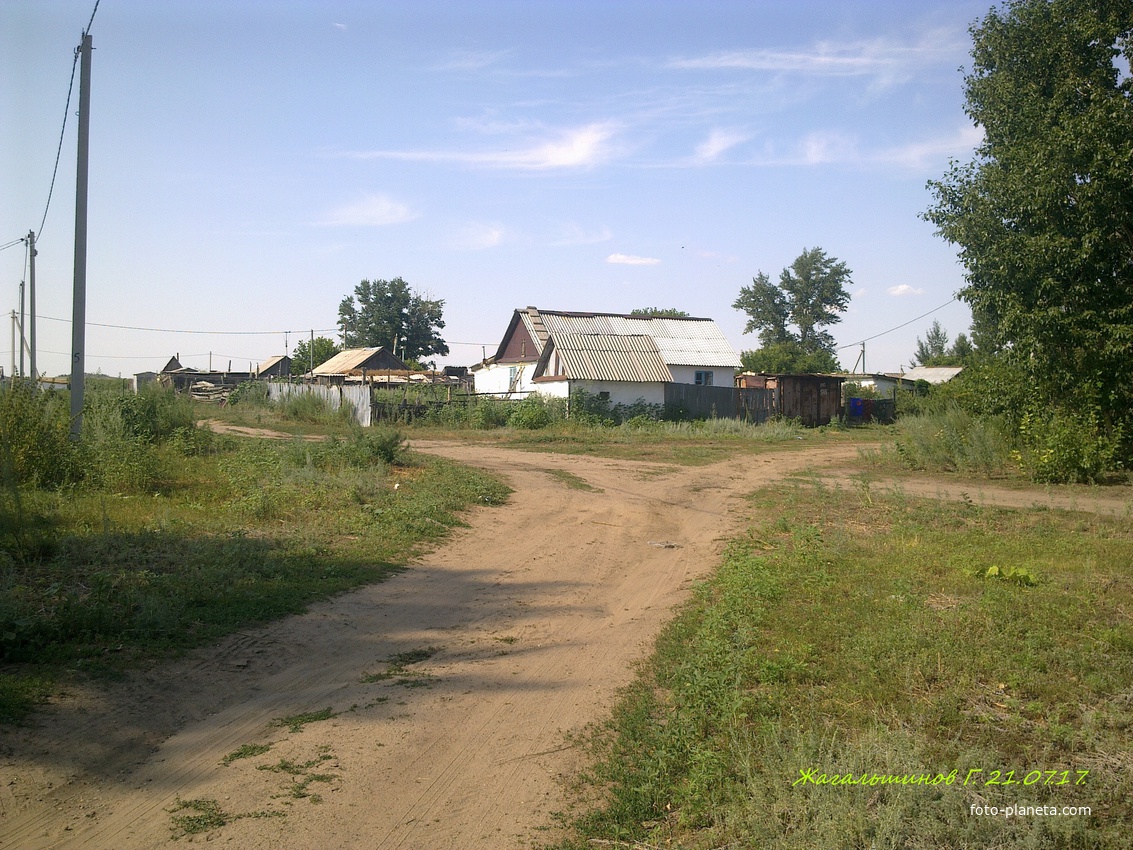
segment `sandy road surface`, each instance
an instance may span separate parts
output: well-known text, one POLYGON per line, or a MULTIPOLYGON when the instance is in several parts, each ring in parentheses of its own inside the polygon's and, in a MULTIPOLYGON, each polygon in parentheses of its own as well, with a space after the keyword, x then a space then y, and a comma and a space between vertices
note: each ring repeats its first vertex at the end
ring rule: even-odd
POLYGON ((786 474, 811 466, 819 476, 831 476, 856 453, 851 447, 783 452, 694 469, 450 444, 414 445, 503 474, 517 491, 504 507, 478 509, 446 545, 391 580, 314 607, 308 614, 230 638, 217 647, 97 690, 74 691, 41 714, 32 728, 0 731, 0 848, 164 848, 172 846, 173 814, 177 800, 213 800, 230 818, 216 830, 182 837, 177 846, 208 841, 230 848, 518 848, 554 838, 552 813, 562 805, 560 779, 581 765, 567 737, 603 715, 691 581, 712 569, 723 542, 746 514, 742 495, 786 474), (271 721, 330 707, 336 716, 291 731, 271 721), (271 745, 269 751, 223 764, 224 757, 250 744, 271 745), (420 650, 399 674, 387 677, 391 656, 420 650), (574 489, 547 470, 567 471, 598 491, 574 489))
POLYGON ((797 452, 698 469, 453 445, 416 446, 501 473, 517 491, 504 507, 478 509, 446 545, 393 579, 316 606, 308 614, 243 634, 183 661, 96 689, 73 691, 40 715, 32 728, 0 731, 0 848, 145 848, 170 846, 172 831, 176 801, 212 800, 233 820, 216 830, 180 838, 179 844, 213 841, 232 848, 508 848, 550 839, 551 814, 561 805, 560 777, 580 764, 566 737, 602 715, 692 580, 708 571, 743 512, 742 495, 791 470, 848 457, 853 450, 797 452), (271 721, 330 707, 337 716, 291 731, 271 721), (389 679, 390 657, 418 650, 434 652, 389 679), (268 752, 222 764, 224 757, 249 744, 272 745, 268 752), (574 489, 548 469, 567 470, 599 492, 574 489))

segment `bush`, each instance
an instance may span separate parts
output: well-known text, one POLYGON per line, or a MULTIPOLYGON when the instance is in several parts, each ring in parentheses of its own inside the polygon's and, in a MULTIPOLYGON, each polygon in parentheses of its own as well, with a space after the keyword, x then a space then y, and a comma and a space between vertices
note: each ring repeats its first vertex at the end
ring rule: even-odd
POLYGON ((1120 432, 1105 433, 1095 412, 1072 413, 1056 410, 1038 412, 1028 411, 1022 418, 1019 428, 1024 444, 1023 449, 1016 454, 1034 481, 1046 483, 1096 483, 1120 468, 1119 456, 1120 432))
POLYGON ((470 427, 481 430, 487 430, 505 426, 508 422, 511 407, 514 403, 491 397, 479 397, 468 411, 467 421, 470 427))
POLYGON ((13 380, 6 387, 0 387, 0 481, 11 486, 54 487, 77 480, 79 474, 78 459, 69 435, 70 424, 67 397, 61 394, 39 391, 32 381, 13 380))
POLYGON ((551 413, 539 395, 533 395, 514 405, 508 416, 507 423, 509 427, 534 430, 548 427, 552 421, 551 413))

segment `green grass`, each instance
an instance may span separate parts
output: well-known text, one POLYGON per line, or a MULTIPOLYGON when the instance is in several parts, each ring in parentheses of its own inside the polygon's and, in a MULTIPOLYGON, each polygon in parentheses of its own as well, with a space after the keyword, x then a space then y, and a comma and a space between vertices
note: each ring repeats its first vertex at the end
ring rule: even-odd
POLYGON ((664 633, 650 662, 591 742, 596 760, 580 796, 597 796, 599 805, 575 813, 574 836, 563 847, 587 847, 590 841, 690 848, 759 847, 1121 848, 1133 818, 1133 764, 1127 742, 1133 723, 1133 575, 1133 531, 1127 522, 1072 513, 1004 510, 823 489, 796 483, 759 494, 751 507, 760 520, 730 545, 716 574, 664 633), (972 805, 1090 806, 1089 816, 980 817, 970 814, 972 805), (804 778, 823 776, 926 777, 937 784, 836 785, 804 778))
POLYGON ((545 469, 544 472, 562 483, 569 488, 590 492, 603 492, 602 488, 595 487, 587 482, 582 478, 566 470, 556 469, 545 469))
MULTIPOLYGON (((737 455, 832 445, 873 445, 887 432, 883 427, 805 429, 792 422, 772 421, 759 426, 731 420, 709 420, 696 422, 631 422, 615 427, 562 422, 539 430, 501 429, 489 431, 460 431, 458 437, 463 441, 508 446, 528 451, 591 456, 687 466, 701 466, 726 460, 737 455)), ((451 433, 423 426, 407 429, 410 439, 442 439, 452 437, 451 433)))
POLYGON ((167 475, 149 492, 108 493, 81 487, 58 490, 0 488, 0 716, 0 722, 22 721, 64 678, 78 671, 109 671, 202 645, 240 628, 302 611, 313 601, 391 576, 415 555, 461 524, 460 511, 470 504, 495 505, 507 500, 508 488, 484 474, 440 459, 405 454, 400 443, 374 431, 324 443, 283 442, 230 437, 211 441, 207 453, 185 456, 177 445, 157 445, 167 475))

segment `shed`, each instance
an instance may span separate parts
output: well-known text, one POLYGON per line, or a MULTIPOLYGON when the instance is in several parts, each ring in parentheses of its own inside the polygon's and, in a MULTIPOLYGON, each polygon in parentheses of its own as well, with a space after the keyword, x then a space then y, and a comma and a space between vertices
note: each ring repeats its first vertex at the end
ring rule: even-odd
POLYGON ((348 376, 362 376, 364 372, 409 372, 406 363, 384 347, 350 349, 343 351, 316 367, 311 374, 322 383, 343 383, 348 376))
POLYGON ((255 373, 259 378, 280 377, 286 377, 291 375, 292 358, 286 355, 278 355, 268 359, 259 365, 255 373))

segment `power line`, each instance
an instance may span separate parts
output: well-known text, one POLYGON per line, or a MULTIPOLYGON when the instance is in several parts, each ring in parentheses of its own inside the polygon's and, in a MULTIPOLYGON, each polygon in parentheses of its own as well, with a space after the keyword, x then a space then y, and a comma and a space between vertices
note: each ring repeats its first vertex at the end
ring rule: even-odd
MULTIPOLYGON (((306 331, 310 333, 310 329, 291 330, 255 331, 222 331, 154 328, 91 322, 86 322, 87 325, 106 328, 165 333, 215 335, 274 335, 300 333, 306 331)), ((46 316, 38 316, 42 319, 67 323, 72 320, 46 316)), ((329 333, 336 332, 338 328, 313 329, 315 333, 329 333)))
POLYGON ((921 315, 907 321, 899 325, 882 332, 855 342, 837 348, 836 350, 841 350, 858 346, 864 343, 888 334, 926 317, 946 307, 957 300, 959 296, 953 296, 949 301, 921 315))
MULTIPOLYGON (((58 170, 68 117, 70 113, 70 106, 76 69, 82 48, 75 48, 63 120, 58 142, 56 156, 45 209, 41 221, 38 234, 42 236, 52 197, 58 170)), ((100 0, 96 0, 92 13, 87 26, 83 32, 84 38, 90 31, 100 0)))

